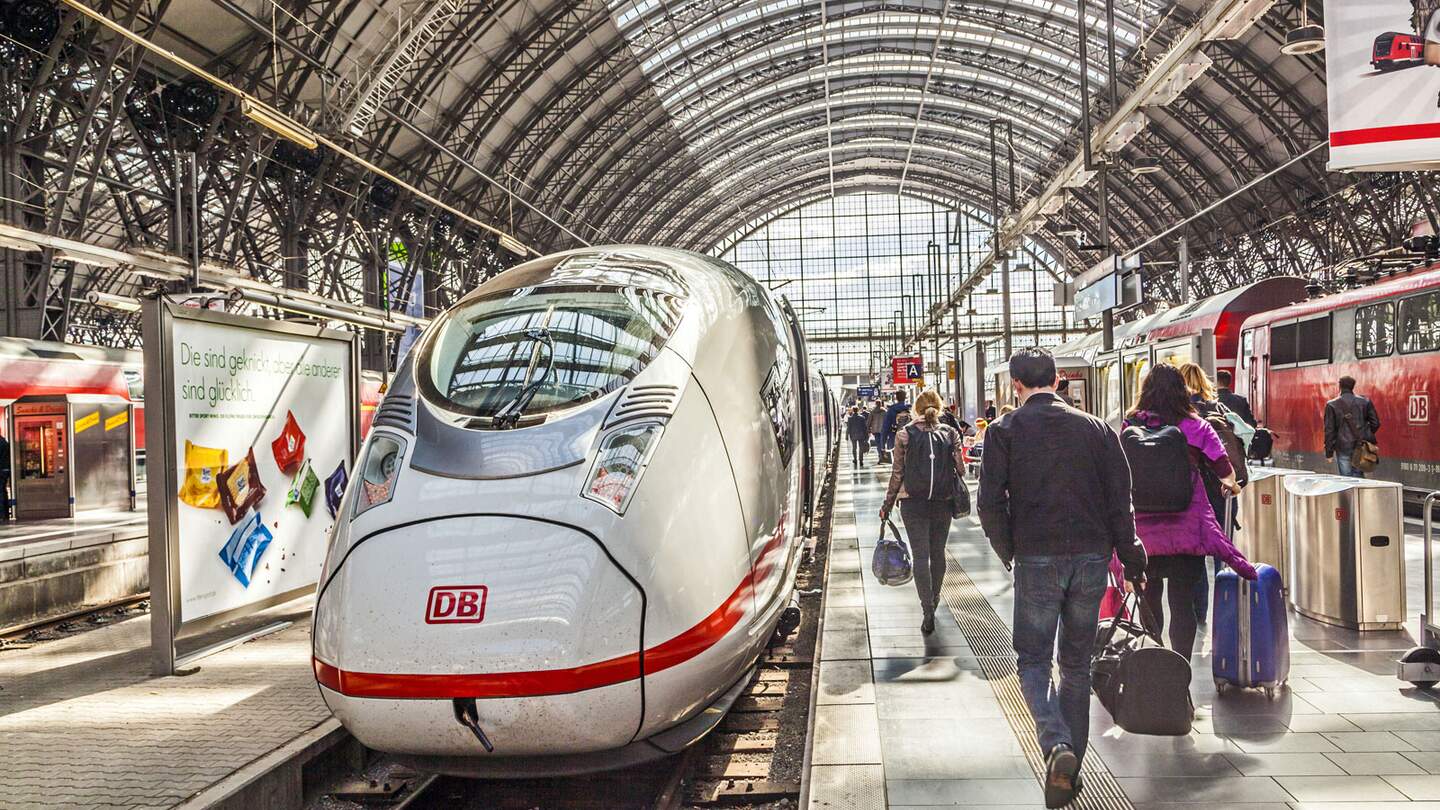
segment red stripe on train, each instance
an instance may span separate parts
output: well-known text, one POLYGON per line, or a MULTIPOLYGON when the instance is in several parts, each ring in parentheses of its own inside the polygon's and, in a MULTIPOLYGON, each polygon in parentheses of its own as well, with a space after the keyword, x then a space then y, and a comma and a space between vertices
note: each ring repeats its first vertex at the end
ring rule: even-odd
MULTIPOLYGON (((641 677, 641 655, 629 654, 604 661, 565 669, 478 674, 405 674, 348 672, 314 657, 313 664, 317 683, 350 697, 407 699, 497 698, 534 697, 582 691, 621 683, 641 677)), ((644 651, 645 674, 655 674, 694 658, 715 645, 740 622, 755 586, 773 567, 770 556, 783 546, 785 520, 782 516, 781 527, 763 549, 755 568, 720 606, 694 626, 675 637, 644 651)))

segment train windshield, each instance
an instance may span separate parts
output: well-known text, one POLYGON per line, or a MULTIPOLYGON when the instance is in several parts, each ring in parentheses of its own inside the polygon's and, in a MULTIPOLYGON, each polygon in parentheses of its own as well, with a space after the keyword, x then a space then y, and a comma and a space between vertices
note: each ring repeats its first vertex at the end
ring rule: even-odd
POLYGON ((573 407, 600 397, 630 381, 655 357, 676 326, 681 312, 679 300, 667 293, 627 286, 562 284, 511 289, 467 303, 447 315, 419 359, 417 379, 426 396, 452 411, 487 420, 492 427, 510 427, 542 421, 545 414, 573 407))

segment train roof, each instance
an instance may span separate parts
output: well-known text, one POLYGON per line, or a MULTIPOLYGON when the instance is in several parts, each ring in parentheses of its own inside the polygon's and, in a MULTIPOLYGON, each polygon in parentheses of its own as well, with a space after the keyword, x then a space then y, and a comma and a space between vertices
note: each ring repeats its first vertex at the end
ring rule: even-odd
POLYGON ((1434 264, 1409 271, 1365 286, 1318 298, 1298 302, 1288 306, 1256 314, 1246 320, 1244 326, 1249 327, 1317 314, 1426 290, 1440 286, 1440 264, 1434 264))
POLYGON ((0 337, 0 359, 11 360, 54 360, 93 363, 98 362, 119 364, 138 368, 143 367, 143 353, 137 350, 34 340, 11 337, 0 337))
MULTIPOLYGON (((1283 304, 1287 297, 1304 294, 1305 280, 1299 277, 1279 276, 1260 280, 1190 303, 1168 308, 1132 321, 1116 324, 1114 328, 1114 345, 1119 348, 1135 339, 1152 340, 1195 334, 1205 329, 1216 330, 1227 313, 1253 311, 1283 304)), ((1096 331, 1057 347, 1054 354, 1080 356, 1091 360, 1102 351, 1102 334, 1096 331)))

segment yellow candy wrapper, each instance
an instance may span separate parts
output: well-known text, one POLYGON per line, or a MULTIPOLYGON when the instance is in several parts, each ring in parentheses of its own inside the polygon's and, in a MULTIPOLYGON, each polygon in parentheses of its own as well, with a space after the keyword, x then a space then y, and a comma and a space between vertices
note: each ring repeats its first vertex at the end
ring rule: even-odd
POLYGON ((224 449, 206 447, 194 444, 188 440, 185 443, 185 475, 179 493, 180 499, 185 503, 198 508, 214 508, 220 506, 220 497, 218 479, 220 472, 228 466, 228 452, 224 449))

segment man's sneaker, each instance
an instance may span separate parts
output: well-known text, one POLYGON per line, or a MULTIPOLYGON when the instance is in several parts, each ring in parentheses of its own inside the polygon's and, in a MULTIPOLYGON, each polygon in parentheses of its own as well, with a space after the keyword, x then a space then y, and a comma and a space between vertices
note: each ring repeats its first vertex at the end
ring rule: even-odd
POLYGON ((1072 801, 1076 792, 1076 784, 1079 771, 1079 762, 1070 745, 1060 744, 1052 749, 1047 759, 1047 770, 1045 788, 1045 797, 1046 807, 1052 810, 1063 807, 1072 801))

